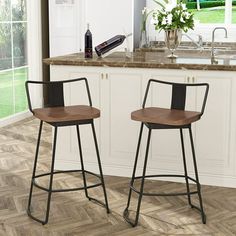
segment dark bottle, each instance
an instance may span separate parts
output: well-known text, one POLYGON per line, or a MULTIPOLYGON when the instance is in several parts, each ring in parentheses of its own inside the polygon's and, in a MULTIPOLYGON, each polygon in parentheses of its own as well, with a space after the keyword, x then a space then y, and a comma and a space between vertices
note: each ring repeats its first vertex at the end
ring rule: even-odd
POLYGON ((93 53, 92 38, 92 34, 90 30, 89 29, 89 24, 87 24, 87 30, 85 34, 85 58, 91 58, 93 57, 93 53))
POLYGON ((98 56, 101 56, 109 51, 122 44, 126 38, 127 37, 131 36, 131 34, 130 34, 126 36, 124 35, 117 35, 106 41, 102 43, 95 47, 95 50, 98 56))

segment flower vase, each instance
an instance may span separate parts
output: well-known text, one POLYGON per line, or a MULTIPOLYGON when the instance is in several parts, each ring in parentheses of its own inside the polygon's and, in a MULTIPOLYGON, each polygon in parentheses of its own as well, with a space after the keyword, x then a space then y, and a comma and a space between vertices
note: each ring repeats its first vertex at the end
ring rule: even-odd
POLYGON ((179 45, 181 41, 182 37, 182 30, 180 29, 175 29, 171 30, 166 30, 165 33, 165 42, 167 47, 171 52, 171 54, 166 57, 170 58, 177 58, 178 56, 174 54, 175 51, 179 45))
POLYGON ((147 32, 146 30, 142 30, 140 35, 139 48, 143 48, 148 47, 148 43, 147 32))

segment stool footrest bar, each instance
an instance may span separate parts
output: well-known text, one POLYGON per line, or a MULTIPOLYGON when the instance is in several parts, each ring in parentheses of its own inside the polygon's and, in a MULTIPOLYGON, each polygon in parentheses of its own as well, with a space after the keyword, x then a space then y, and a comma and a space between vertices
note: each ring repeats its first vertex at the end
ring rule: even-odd
MULTIPOLYGON (((151 178, 166 177, 173 177, 182 178, 186 178, 186 176, 184 175, 177 175, 171 174, 167 175, 165 174, 162 174, 158 175, 145 175, 145 178, 151 178)), ((188 179, 196 183, 198 182, 194 179, 188 176, 187 177, 188 179)), ((142 176, 138 176, 134 177, 134 179, 140 179, 144 177, 142 176)))
MULTIPOLYGON (((61 189, 52 189, 51 192, 62 192, 77 191, 87 189, 98 187, 102 185, 101 181, 100 183, 94 184, 84 187, 73 188, 61 189)), ((33 178, 32 182, 33 181, 34 186, 38 188, 47 192, 50 192, 49 188, 44 187, 39 184, 35 181, 35 179, 46 176, 48 176, 51 174, 49 173, 45 173, 43 174, 37 175, 33 178)), ((71 173, 82 172, 82 170, 69 170, 65 171, 54 171, 53 174, 71 173)), ((88 171, 83 171, 86 173, 94 176, 98 178, 99 179, 101 179, 102 178, 98 175, 92 172, 88 171)))
MULTIPOLYGON (((54 171, 53 174, 69 173, 83 172, 81 171, 83 170, 65 170, 63 171, 54 171)), ((89 171, 85 170, 84 171, 84 172, 99 178, 101 178, 99 175, 89 171)), ((35 178, 37 178, 49 175, 52 173, 42 173, 44 174, 35 175, 34 179, 35 178)))
MULTIPOLYGON (((181 196, 191 194, 191 195, 199 193, 197 191, 193 191, 191 192, 187 193, 189 192, 170 193, 147 193, 143 192, 142 195, 145 196, 181 196)), ((131 189, 138 194, 140 194, 140 190, 139 192, 134 186, 130 186, 131 189)))
MULTIPOLYGON (((191 195, 196 194, 199 192, 197 191, 191 191, 189 192, 171 193, 147 193, 143 192, 142 195, 145 196, 176 196, 191 195)), ((172 174, 170 175, 166 175, 162 174, 164 175, 148 175, 144 176, 145 179, 149 178, 166 177, 174 177, 181 178, 185 178, 187 177, 185 175, 176 175, 172 174)), ((135 178, 134 176, 134 181, 133 185, 130 185, 130 188, 135 192, 138 194, 140 194, 140 191, 139 191, 133 186, 135 182, 135 180, 143 178, 143 176, 136 176, 135 178)), ((198 182, 194 179, 188 176, 187 176, 188 179, 198 184, 198 182)))

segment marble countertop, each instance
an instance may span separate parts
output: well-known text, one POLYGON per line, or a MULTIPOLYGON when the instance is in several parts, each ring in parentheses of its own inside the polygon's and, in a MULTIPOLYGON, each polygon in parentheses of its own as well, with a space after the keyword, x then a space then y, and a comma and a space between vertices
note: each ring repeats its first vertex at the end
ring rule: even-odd
POLYGON ((171 59, 167 58, 167 55, 170 54, 168 50, 164 49, 156 49, 152 50, 142 50, 130 53, 129 57, 123 52, 115 52, 111 54, 104 58, 98 58, 94 51, 92 59, 84 59, 84 53, 78 53, 45 59, 44 58, 43 62, 49 65, 62 65, 85 66, 114 67, 141 68, 152 68, 175 69, 183 69, 206 70, 235 71, 236 71, 236 51, 221 50, 217 52, 216 64, 211 62, 210 50, 205 50, 201 51, 196 49, 189 50, 178 50, 174 53, 179 57, 175 59, 171 59))

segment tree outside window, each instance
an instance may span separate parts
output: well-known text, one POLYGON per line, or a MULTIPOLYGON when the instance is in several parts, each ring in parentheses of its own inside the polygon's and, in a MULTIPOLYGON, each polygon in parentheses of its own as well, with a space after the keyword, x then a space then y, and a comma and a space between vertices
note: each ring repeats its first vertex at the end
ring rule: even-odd
POLYGON ((22 111, 26 110, 27 106, 25 93, 24 88, 24 83, 27 79, 28 75, 27 48, 27 23, 26 0, 0 0, 0 118, 6 117, 22 111))
POLYGON ((226 23, 229 24, 233 23, 234 25, 236 22, 236 0, 187 0, 186 4, 188 9, 193 12, 194 12, 194 18, 200 22, 201 23, 206 24, 218 24, 218 23, 222 24, 226 23), (228 14, 229 10, 228 8, 232 8, 230 10, 230 14, 228 14), (231 13, 232 10, 232 15, 231 13))

